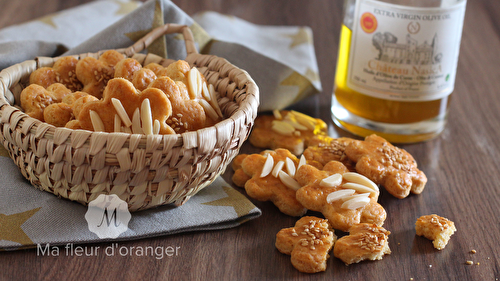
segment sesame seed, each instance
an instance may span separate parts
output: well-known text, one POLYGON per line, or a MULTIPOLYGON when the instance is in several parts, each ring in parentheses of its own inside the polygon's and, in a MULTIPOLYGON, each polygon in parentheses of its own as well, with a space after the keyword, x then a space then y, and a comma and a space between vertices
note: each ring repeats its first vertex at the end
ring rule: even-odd
POLYGON ((472 249, 471 252, 473 254, 477 253, 476 252, 476 250, 472 249))
POLYGON ((469 261, 471 260, 467 261, 466 262, 467 265, 472 265, 473 263, 473 261, 469 261))

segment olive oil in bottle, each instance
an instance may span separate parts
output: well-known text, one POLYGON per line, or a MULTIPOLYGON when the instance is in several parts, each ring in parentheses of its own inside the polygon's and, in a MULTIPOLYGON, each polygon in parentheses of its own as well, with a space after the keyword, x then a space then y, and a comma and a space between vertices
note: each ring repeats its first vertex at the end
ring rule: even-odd
POLYGON ((341 32, 332 105, 332 116, 336 124, 357 135, 364 136, 375 133, 392 142, 401 143, 423 141, 437 136, 445 127, 450 97, 453 92, 466 0, 417 0, 382 1, 366 0, 346 0, 345 13, 341 32))

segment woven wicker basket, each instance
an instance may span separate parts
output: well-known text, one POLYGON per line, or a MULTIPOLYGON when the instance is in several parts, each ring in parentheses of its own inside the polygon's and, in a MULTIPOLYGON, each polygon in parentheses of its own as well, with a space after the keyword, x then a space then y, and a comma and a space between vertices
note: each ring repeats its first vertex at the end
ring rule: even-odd
MULTIPOLYGON (((181 205, 200 190, 214 181, 238 153, 241 146, 248 136, 256 116, 259 100, 258 87, 247 73, 219 57, 197 53, 191 31, 185 26, 168 24, 154 30, 131 47, 117 51, 136 59, 144 65, 153 62, 166 66, 173 61, 154 55, 140 53, 157 38, 166 34, 183 32, 187 53, 186 61, 192 66, 196 66, 218 93, 218 100, 225 119, 211 127, 175 135, 147 135, 94 132, 55 127, 28 116, 17 107, 21 90, 27 86, 30 73, 39 67, 52 66, 58 58, 39 58, 11 66, 0 73, 0 140, 24 176, 36 187, 61 197, 87 204, 101 194, 115 194, 127 202, 130 210, 134 211, 172 203, 181 205)), ((87 56, 99 57, 102 52, 78 55, 77 59, 87 56)))

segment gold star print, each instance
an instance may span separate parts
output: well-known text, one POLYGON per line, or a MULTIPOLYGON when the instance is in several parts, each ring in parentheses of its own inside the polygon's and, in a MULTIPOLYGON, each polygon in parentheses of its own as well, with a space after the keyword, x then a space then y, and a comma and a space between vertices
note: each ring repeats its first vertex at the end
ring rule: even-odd
MULTIPOLYGON (((198 23, 194 22, 193 23, 193 24, 189 27, 193 35, 194 40, 198 45, 198 49, 201 50, 210 42, 211 38, 208 34, 198 23)), ((184 40, 184 38, 182 34, 177 34, 174 38, 174 39, 179 40, 184 40)))
POLYGON ((295 97, 294 102, 300 100, 304 97, 308 95, 309 95, 313 88, 313 87, 310 81, 303 76, 297 72, 294 71, 293 73, 283 80, 280 84, 280 85, 285 86, 294 86, 298 87, 298 90, 296 98, 295 97))
POLYGON ((30 210, 20 213, 8 215, 0 214, 0 240, 5 240, 9 241, 16 242, 23 245, 29 245, 34 243, 26 234, 21 227, 22 225, 38 211, 42 208, 41 207, 34 209, 30 210))
POLYGON ((58 13, 56 13, 38 19, 39 22, 49 25, 56 29, 57 27, 54 21, 53 22, 54 17, 58 15, 58 13))
POLYGON ((295 34, 289 35, 284 35, 292 39, 292 41, 289 47, 290 49, 298 45, 300 45, 306 43, 311 43, 312 45, 312 39, 310 36, 310 35, 305 28, 299 28, 298 32, 295 34))
POLYGON ((114 14, 119 15, 123 15, 127 14, 136 9, 139 5, 139 3, 134 1, 125 1, 127 2, 119 1, 113 1, 120 6, 119 7, 118 11, 114 14))
MULTIPOLYGON (((164 25, 163 17, 163 13, 160 2, 156 0, 155 7, 152 24, 152 28, 151 28, 145 30, 141 30, 133 32, 127 33, 124 35, 133 41, 137 41, 143 37, 152 30, 157 27, 164 25)), ((157 39, 146 48, 148 52, 165 58, 167 57, 166 42, 165 38, 166 37, 162 36, 157 39)))
POLYGON ((318 73, 314 71, 309 68, 306 71, 305 75, 304 76, 310 80, 313 81, 318 81, 320 80, 319 75, 318 73))
POLYGON ((228 196, 214 201, 203 203, 201 203, 205 205, 216 206, 229 206, 233 207, 238 217, 244 216, 248 214, 251 210, 255 208, 254 206, 247 201, 246 197, 234 189, 226 186, 222 186, 223 190, 228 196))

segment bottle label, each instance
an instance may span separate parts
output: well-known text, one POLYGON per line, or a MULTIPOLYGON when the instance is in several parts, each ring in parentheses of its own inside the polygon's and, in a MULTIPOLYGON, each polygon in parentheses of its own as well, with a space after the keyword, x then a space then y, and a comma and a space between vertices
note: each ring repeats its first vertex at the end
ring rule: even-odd
POLYGON ((348 70, 347 87, 367 95, 379 98, 401 101, 422 101, 442 98, 452 93, 454 86, 466 1, 460 3, 447 8, 419 8, 390 4, 372 0, 357 1, 353 26, 348 70))

